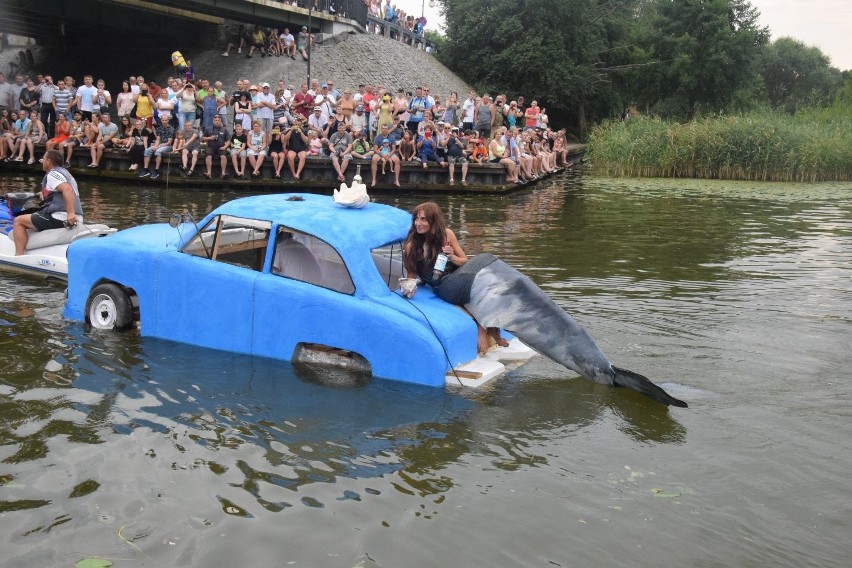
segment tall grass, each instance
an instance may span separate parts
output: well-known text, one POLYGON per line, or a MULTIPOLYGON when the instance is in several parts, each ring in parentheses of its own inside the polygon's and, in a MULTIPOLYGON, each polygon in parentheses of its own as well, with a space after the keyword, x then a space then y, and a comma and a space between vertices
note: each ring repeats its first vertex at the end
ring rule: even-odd
POLYGON ((595 126, 590 136, 588 154, 597 172, 610 176, 629 177, 669 177, 777 181, 852 181, 852 115, 825 119, 812 115, 797 118, 776 113, 757 114, 700 119, 684 124, 645 117, 634 117, 626 122, 614 121, 595 126))

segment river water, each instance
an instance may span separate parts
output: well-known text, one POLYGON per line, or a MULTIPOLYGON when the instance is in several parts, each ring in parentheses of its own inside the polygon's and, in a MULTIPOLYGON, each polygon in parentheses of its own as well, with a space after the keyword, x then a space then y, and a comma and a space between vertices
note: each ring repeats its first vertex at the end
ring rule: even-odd
MULTIPOLYGON (((125 334, 99 333, 62 319, 63 287, 24 276, 0 274, 0 566, 71 566, 83 558, 106 558, 115 566, 381 566, 607 566, 843 566, 852 558, 852 372, 852 188, 837 184, 814 185, 603 179, 584 173, 558 176, 514 196, 437 197, 468 252, 492 251, 527 273, 583 324, 615 364, 645 374, 691 406, 668 410, 633 393, 594 385, 540 356, 479 391, 426 389, 379 380, 349 388, 282 363, 211 351, 125 334)), ((234 195, 82 183, 86 216, 120 228, 167 219, 169 212, 187 209, 199 216, 234 195)), ((29 189, 36 179, 0 177, 0 191, 29 189)), ((409 209, 422 199, 383 197, 377 200, 409 209)))

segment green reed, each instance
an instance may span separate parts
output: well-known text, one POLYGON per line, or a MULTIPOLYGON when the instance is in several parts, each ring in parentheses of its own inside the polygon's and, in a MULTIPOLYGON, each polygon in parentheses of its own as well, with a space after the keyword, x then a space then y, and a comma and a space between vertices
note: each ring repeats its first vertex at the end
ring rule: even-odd
POLYGON ((654 118, 634 117, 626 122, 612 121, 596 126, 590 135, 588 155, 597 173, 608 176, 631 177, 687 177, 694 178, 807 182, 852 180, 852 117, 823 119, 813 115, 796 117, 774 113, 755 114, 713 118, 703 118, 683 124, 654 118))

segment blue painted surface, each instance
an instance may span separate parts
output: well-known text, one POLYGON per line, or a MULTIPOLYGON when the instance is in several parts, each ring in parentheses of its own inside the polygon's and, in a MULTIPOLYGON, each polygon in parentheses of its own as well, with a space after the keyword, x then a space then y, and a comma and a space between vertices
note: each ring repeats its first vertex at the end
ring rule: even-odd
POLYGON ((290 361, 297 343, 317 343, 358 353, 370 363, 375 376, 442 388, 448 369, 476 358, 476 325, 466 313, 436 297, 428 288, 420 288, 412 303, 390 290, 373 263, 371 249, 403 240, 412 221, 409 213, 393 207, 372 203, 360 210, 337 206, 330 197, 302 194, 303 201, 287 201, 288 194, 247 197, 221 205, 198 224, 201 228, 215 215, 224 214, 251 219, 271 221, 273 236, 279 225, 315 235, 334 247, 344 262, 356 287, 351 296, 270 273, 275 239, 270 239, 262 272, 181 253, 179 248, 196 236, 196 227, 186 223, 176 229, 164 224, 147 225, 124 230, 105 238, 80 240, 69 247, 68 298, 64 314, 68 319, 83 320, 86 300, 92 288, 101 282, 112 281, 132 290, 138 298, 141 334, 217 349, 290 361))

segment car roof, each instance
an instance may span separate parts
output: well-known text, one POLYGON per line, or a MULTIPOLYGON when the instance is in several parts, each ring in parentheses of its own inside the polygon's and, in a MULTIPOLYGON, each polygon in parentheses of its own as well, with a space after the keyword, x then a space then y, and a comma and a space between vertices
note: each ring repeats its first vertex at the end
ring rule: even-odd
POLYGON ((311 194, 293 194, 289 193, 246 197, 228 202, 215 209, 209 216, 223 214, 252 219, 262 219, 319 237, 342 253, 358 250, 368 250, 395 241, 404 239, 411 224, 411 214, 395 207, 371 202, 361 209, 347 208, 336 204, 331 197, 311 194))

